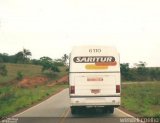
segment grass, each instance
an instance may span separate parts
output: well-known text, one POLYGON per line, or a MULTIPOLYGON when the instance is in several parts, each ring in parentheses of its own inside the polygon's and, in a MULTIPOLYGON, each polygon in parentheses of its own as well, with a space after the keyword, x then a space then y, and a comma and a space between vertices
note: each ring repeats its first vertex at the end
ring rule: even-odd
POLYGON ((46 76, 50 79, 48 80, 56 80, 62 77, 67 74, 66 67, 61 66, 59 67, 60 71, 60 73, 53 74, 53 73, 47 71, 43 73, 42 74, 41 68, 42 70, 42 66, 38 65, 24 64, 19 64, 5 63, 5 64, 7 68, 8 73, 7 76, 0 76, 0 85, 4 83, 9 83, 14 80, 16 80, 17 76, 17 73, 20 72, 25 76, 23 77, 27 77, 42 76, 46 76))
POLYGON ((67 67, 59 66, 60 73, 54 73, 54 74, 49 71, 45 70, 47 71, 44 71, 44 75, 45 75, 52 80, 56 80, 66 75, 67 75, 68 71, 67 73, 66 68, 67 67))
POLYGON ((139 116, 146 117, 160 117, 160 82, 156 82, 152 83, 134 84, 122 85, 122 107, 126 108, 126 109, 139 115, 139 116))
POLYGON ((16 79, 17 75, 17 71, 18 73, 19 71, 23 73, 25 78, 26 77, 28 76, 31 77, 35 76, 42 75, 41 70, 42 67, 38 65, 22 64, 16 64, 6 63, 7 70, 8 72, 7 76, 0 76, 0 84, 2 83, 6 83, 16 79))
MULTIPOLYGON (((8 64, 7 62, 6 66, 8 71, 8 75, 4 77, 2 76, 0 76, 0 118, 8 116, 16 112, 25 108, 29 107, 34 104, 45 99, 51 95, 55 94, 55 93, 64 88, 68 87, 68 85, 66 84, 56 84, 56 85, 52 87, 47 87, 49 86, 45 85, 49 83, 47 81, 46 84, 34 86, 35 87, 26 88, 22 88, 16 85, 19 83, 17 79, 16 81, 17 73, 18 71, 22 72, 24 76, 25 77, 44 76, 44 75, 41 71, 41 66, 36 65, 24 64, 8 64), (15 81, 13 84, 12 81, 15 80, 15 81)), ((66 68, 64 67, 60 67, 61 72, 56 75, 51 74, 52 78, 49 78, 50 81, 58 79, 67 74, 66 68)))
MULTIPOLYGON (((64 84, 58 84, 52 87, 49 87, 45 85, 38 86, 30 88, 21 88, 19 87, 15 84, 10 83, 6 85, 6 84, 1 85, 1 83, 7 83, 17 78, 17 72, 20 71, 24 74, 24 77, 30 77, 43 75, 41 72, 41 66, 36 65, 22 64, 6 64, 8 72, 8 75, 5 77, 0 76, 0 117, 4 117, 16 112, 22 109, 29 107, 34 104, 44 99, 62 89, 68 87, 68 85, 64 84)), ((133 84, 123 85, 122 83, 122 107, 126 108, 128 110, 145 117, 160 117, 160 82, 155 82, 151 83, 133 84)), ((62 67, 60 67, 61 72, 56 76, 53 76, 52 80, 55 80, 62 77, 62 76, 66 75, 66 68, 62 67)))
POLYGON ((52 95, 62 89, 68 87, 68 85, 66 84, 58 84, 52 87, 44 86, 45 85, 32 88, 23 88, 13 87, 7 86, 9 87, 0 88, 0 94, 1 92, 0 99, 0 117, 4 117, 11 114, 16 112, 21 109, 23 109, 27 107, 29 107, 34 104, 42 100, 43 100, 49 96, 52 95))

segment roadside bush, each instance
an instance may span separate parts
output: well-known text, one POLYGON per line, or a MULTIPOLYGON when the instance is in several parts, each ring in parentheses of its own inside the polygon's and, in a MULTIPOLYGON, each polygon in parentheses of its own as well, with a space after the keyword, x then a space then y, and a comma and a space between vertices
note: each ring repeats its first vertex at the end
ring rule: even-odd
POLYGON ((7 75, 7 72, 6 65, 2 64, 0 64, 0 75, 5 76, 7 75))
POLYGON ((69 68, 66 68, 66 71, 69 72, 69 68))
POLYGON ((22 80, 24 78, 24 74, 20 71, 17 72, 17 78, 16 76, 17 80, 22 80))
POLYGON ((55 61, 53 62, 54 66, 64 66, 64 64, 65 63, 61 62, 56 61, 58 62, 55 61))

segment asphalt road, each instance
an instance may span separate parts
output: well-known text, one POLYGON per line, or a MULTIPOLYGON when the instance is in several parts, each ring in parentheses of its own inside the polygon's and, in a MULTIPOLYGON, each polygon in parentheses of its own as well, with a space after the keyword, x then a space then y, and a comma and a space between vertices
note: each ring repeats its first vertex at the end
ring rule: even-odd
MULTIPOLYGON (((53 96, 37 105, 30 108, 14 116, 14 117, 18 119, 13 119, 17 123, 107 123, 105 122, 114 123, 119 123, 119 122, 123 123, 122 119, 123 120, 127 117, 132 117, 132 116, 116 108, 113 114, 105 114, 99 109, 90 109, 73 116, 70 111, 69 104, 69 93, 67 88, 59 93, 53 96)), ((13 120, 12 119, 8 119, 11 120, 13 120)))

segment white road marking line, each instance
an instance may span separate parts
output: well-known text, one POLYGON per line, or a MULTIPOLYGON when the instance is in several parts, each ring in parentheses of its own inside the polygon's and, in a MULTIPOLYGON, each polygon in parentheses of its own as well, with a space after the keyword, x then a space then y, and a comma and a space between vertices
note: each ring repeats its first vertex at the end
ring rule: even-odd
POLYGON ((62 114, 62 118, 59 123, 64 123, 65 120, 70 110, 70 108, 69 108, 62 114))
POLYGON ((117 108, 116 108, 118 111, 124 114, 128 117, 136 119, 135 120, 135 121, 143 123, 146 123, 140 120, 140 119, 133 116, 129 114, 128 114, 125 112, 117 108))
POLYGON ((133 117, 131 118, 135 117, 131 115, 126 113, 126 112, 123 111, 117 108, 115 109, 122 113, 126 115, 128 117, 133 117))

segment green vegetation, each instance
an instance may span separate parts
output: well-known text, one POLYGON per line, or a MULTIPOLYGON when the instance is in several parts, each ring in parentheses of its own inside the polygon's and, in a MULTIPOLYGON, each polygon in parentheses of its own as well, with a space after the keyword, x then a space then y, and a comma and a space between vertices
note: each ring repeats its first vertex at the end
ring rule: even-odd
POLYGON ((0 53, 0 63, 29 63, 30 62, 30 58, 29 58, 32 54, 29 50, 24 48, 22 51, 20 51, 14 55, 9 55, 6 53, 0 53))
POLYGON ((17 79, 17 73, 19 72, 23 73, 23 76, 26 77, 32 77, 42 75, 41 71, 42 67, 38 65, 22 64, 17 64, 5 63, 8 73, 7 76, 0 76, 0 84, 5 83, 6 83, 6 84, 11 82, 12 81, 17 79))
POLYGON ((62 56, 62 60, 65 65, 67 65, 67 61, 69 58, 70 57, 66 54, 65 54, 62 56))
POLYGON ((63 55, 61 59, 53 59, 47 56, 44 56, 39 59, 32 59, 29 57, 33 54, 30 51, 30 50, 23 48, 23 50, 18 52, 14 55, 9 55, 6 53, 0 53, 0 75, 7 75, 8 70, 10 71, 8 75, 9 76, 3 77, 0 76, 0 83, 13 81, 14 80, 16 79, 19 80, 26 77, 31 77, 39 75, 44 75, 46 76, 50 78, 48 79, 55 79, 55 77, 57 77, 56 80, 59 76, 59 74, 57 73, 61 72, 60 67, 65 68, 65 73, 67 73, 68 67, 67 60, 68 62, 68 55, 66 54, 63 55), (10 69, 10 64, 12 69, 14 63, 15 69, 11 70, 10 69), (6 68, 5 64, 7 64, 7 70, 4 68, 6 68), (24 68, 26 67, 29 67, 28 69, 24 68), (36 73, 34 69, 35 67, 36 71, 36 73), (18 65, 21 64, 21 67, 18 65), (18 66, 19 68, 15 67, 18 66), (30 67, 31 66, 32 66, 31 68, 30 67), (33 67, 33 70, 32 68, 33 67), (40 68, 37 68, 38 67, 40 68))
POLYGON ((122 81, 160 81, 160 68, 158 67, 146 67, 146 63, 141 61, 139 63, 135 63, 135 66, 132 68, 129 67, 129 63, 125 63, 121 64, 121 73, 122 81))
POLYGON ((59 70, 55 67, 60 66, 66 66, 68 65, 67 63, 69 62, 67 62, 69 58, 70 57, 66 54, 63 55, 61 59, 54 59, 54 60, 47 56, 44 56, 39 59, 31 59, 30 56, 32 56, 32 52, 31 54, 30 50, 23 48, 23 50, 18 52, 15 54, 14 55, 10 55, 6 53, 0 53, 0 63, 10 63, 23 64, 27 64, 42 65, 44 70, 48 68, 50 68, 54 71, 55 71, 59 70), (49 63, 49 66, 48 66, 45 64, 46 62, 49 63), (52 63, 52 67, 51 65, 52 63))
POLYGON ((54 80, 57 80, 67 74, 66 68, 65 66, 61 66, 57 68, 61 71, 57 74, 53 74, 52 72, 46 70, 45 72, 42 72, 42 66, 38 65, 24 64, 16 64, 6 63, 3 65, 5 65, 8 72, 9 73, 5 76, 0 76, 0 117, 4 117, 16 112, 22 109, 29 107, 34 104, 42 100, 43 100, 49 96, 52 95, 62 89, 67 87, 69 85, 65 84, 57 84, 53 86, 49 86, 49 84, 54 82, 54 80), (30 78, 35 78, 38 76, 46 78, 48 78, 47 81, 43 82, 44 83, 39 85, 31 86, 27 87, 23 86, 24 87, 19 86, 21 80, 29 77, 30 78), (51 76, 46 76, 46 73, 50 75, 51 76))
MULTIPOLYGON (((63 84, 59 84, 54 85, 54 82, 68 73, 69 69, 67 59, 68 61, 68 55, 64 54, 61 59, 51 59, 50 57, 44 56, 39 59, 29 59, 32 54, 29 50, 25 49, 13 55, 9 55, 6 53, 0 53, 0 118, 16 112, 19 110, 29 107, 33 104, 37 103, 37 102, 42 100, 62 89, 67 87, 68 85, 63 84), (33 82, 34 86, 30 86, 25 83, 21 83, 21 86, 19 86, 20 81, 26 78, 39 77, 43 77, 48 79, 40 85, 34 83, 33 82), (53 84, 54 86, 52 86, 52 82, 53 84)), ((156 67, 146 67, 146 63, 140 61, 138 64, 137 62, 133 68, 129 68, 129 63, 121 63, 121 73, 122 81, 159 81, 155 82, 146 84, 134 84, 122 85, 122 107, 123 107, 142 116, 149 117, 160 117, 160 95, 159 91, 160 85, 160 68, 156 67)), ((35 83, 38 80, 34 80, 35 83)))
POLYGON ((7 74, 7 72, 6 65, 2 64, 0 64, 0 76, 3 75, 1 76, 6 76, 7 74))
POLYGON ((20 71, 17 72, 17 78, 16 76, 17 80, 22 80, 24 78, 24 74, 20 71))
POLYGON ((53 60, 51 58, 47 57, 41 57, 40 60, 40 62, 42 66, 42 71, 48 70, 49 71, 54 73, 55 72, 60 72, 59 68, 55 65, 54 64, 53 60))
POLYGON ((122 106, 130 111, 140 115, 140 116, 149 117, 160 117, 160 92, 160 83, 158 82, 151 82, 153 83, 141 84, 132 84, 122 85, 122 106))
POLYGON ((40 101, 45 99, 47 97, 54 94, 59 91, 69 86, 66 84, 58 84, 52 87, 49 87, 45 85, 41 86, 39 86, 32 88, 21 88, 14 86, 15 87, 9 86, 1 88, 0 89, 0 117, 4 117, 12 113, 14 113, 21 109, 23 109, 27 107, 29 107, 34 104, 40 101))
POLYGON ((69 85, 65 84, 55 84, 57 80, 64 76, 68 73, 67 69, 68 69, 67 63, 68 57, 68 55, 64 54, 64 56, 60 59, 51 59, 50 57, 44 56, 39 59, 32 59, 29 57, 33 54, 29 50, 24 48, 22 51, 20 51, 13 55, 9 55, 6 53, 0 53, 0 117, 8 116, 9 115, 18 111, 19 110, 29 107, 33 104, 34 104, 44 99, 62 89, 67 87, 69 85))

